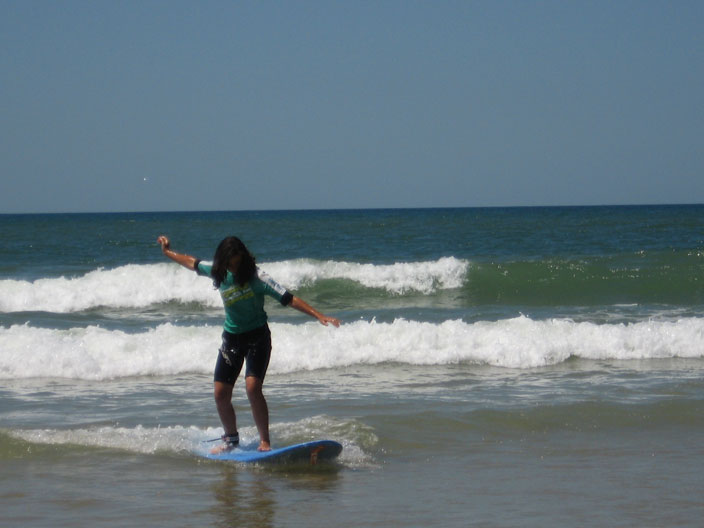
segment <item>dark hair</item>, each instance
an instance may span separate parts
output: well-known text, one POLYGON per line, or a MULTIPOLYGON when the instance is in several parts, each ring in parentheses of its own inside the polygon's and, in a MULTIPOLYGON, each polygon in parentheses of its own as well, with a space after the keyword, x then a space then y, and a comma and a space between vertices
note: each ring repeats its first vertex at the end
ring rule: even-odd
POLYGON ((256 272, 255 258, 251 254, 243 242, 238 237, 230 236, 221 241, 216 250, 213 260, 213 264, 211 274, 213 278, 213 284, 218 289, 226 277, 230 260, 237 255, 241 255, 241 261, 235 275, 235 280, 241 287, 252 279, 256 272))

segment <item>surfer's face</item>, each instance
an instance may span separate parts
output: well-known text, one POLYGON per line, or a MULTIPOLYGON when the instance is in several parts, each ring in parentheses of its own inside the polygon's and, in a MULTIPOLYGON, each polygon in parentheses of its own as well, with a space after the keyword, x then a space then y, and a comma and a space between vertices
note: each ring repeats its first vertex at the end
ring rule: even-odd
POLYGON ((236 273, 238 269, 242 259, 241 253, 231 257, 231 258, 228 264, 228 270, 233 273, 236 273))

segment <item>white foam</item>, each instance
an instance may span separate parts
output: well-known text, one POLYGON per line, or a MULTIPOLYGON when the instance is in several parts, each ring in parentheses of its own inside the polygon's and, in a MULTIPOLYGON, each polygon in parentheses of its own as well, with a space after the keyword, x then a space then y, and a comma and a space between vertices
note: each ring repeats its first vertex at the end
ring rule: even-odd
POLYGON ((158 452, 193 452, 205 438, 218 438, 222 433, 221 429, 212 428, 204 431, 195 427, 188 428, 177 426, 149 428, 140 425, 133 428, 106 426, 90 428, 68 429, 64 430, 55 429, 17 430, 11 432, 12 436, 35 444, 54 445, 76 445, 90 447, 115 449, 145 454, 152 454, 158 452))
MULTIPOLYGON (((34 281, 12 280, 0 280, 0 312, 41 311, 60 313, 76 312, 102 307, 139 309, 162 303, 197 303, 214 308, 221 307, 221 300, 209 280, 172 263, 142 265, 127 265, 110 270, 99 269, 75 278, 47 278, 34 281)), ((348 279, 370 288, 381 288, 393 293, 416 291, 427 294, 440 289, 461 287, 470 263, 449 256, 435 261, 381 265, 329 261, 324 262, 305 259, 261 264, 262 268, 281 284, 292 290, 327 279, 348 279)))
MULTIPOLYGON (((598 324, 560 319, 537 321, 522 316, 502 321, 466 323, 457 319, 440 323, 417 322, 399 319, 389 323, 358 321, 335 328, 312 322, 300 325, 277 323, 271 325, 274 343, 269 373, 274 374, 389 362, 417 365, 442 365, 468 362, 513 368, 530 368, 558 364, 573 356, 588 359, 704 358, 704 318, 688 318, 675 321, 651 321, 628 324, 598 324)), ((147 332, 132 334, 95 327, 55 330, 16 325, 9 328, 0 327, 0 379, 44 377, 97 380, 136 376, 167 376, 185 373, 211 374, 222 329, 212 326, 179 326, 163 324, 147 332)))
MULTIPOLYGON (((143 454, 167 453, 182 454, 204 454, 214 445, 208 441, 218 437, 223 433, 221 427, 200 428, 193 426, 146 427, 139 425, 133 428, 113 426, 106 426, 70 429, 33 429, 8 431, 12 436, 34 444, 47 445, 72 445, 119 450, 143 454)), ((313 416, 297 422, 279 422, 271 424, 271 435, 276 447, 323 438, 335 440, 343 444, 344 449, 339 461, 349 466, 359 466, 369 464, 372 458, 364 450, 373 448, 378 439, 369 428, 354 420, 341 420, 326 416, 313 416)), ((240 426, 240 446, 254 450, 260 441, 255 426, 245 427, 240 426)))
POLYGON ((222 306, 218 293, 210 285, 208 280, 174 264, 161 263, 148 265, 127 265, 111 270, 99 269, 77 278, 47 278, 34 281, 6 280, 0 281, 0 312, 39 311, 62 313, 81 311, 100 307, 123 308, 141 308, 156 304, 176 301, 184 303, 194 302, 213 307, 222 306))
POLYGON ((261 266, 270 274, 283 284, 293 289, 313 284, 319 280, 340 279, 351 280, 369 288, 377 288, 398 294, 414 291, 429 294, 439 289, 461 288, 469 268, 469 262, 452 257, 445 257, 435 261, 390 264, 386 265, 328 261, 323 262, 307 259, 269 263, 261 266))
POLYGON ((36 328, 25 325, 15 325, 9 328, 0 328, 0 378, 11 378, 50 377, 91 380, 100 380, 136 376, 165 376, 191 372, 205 372, 211 370, 214 364, 214 351, 220 341, 221 327, 180 327, 166 323, 144 333, 130 334, 120 331, 113 331, 94 326, 64 330, 36 328))

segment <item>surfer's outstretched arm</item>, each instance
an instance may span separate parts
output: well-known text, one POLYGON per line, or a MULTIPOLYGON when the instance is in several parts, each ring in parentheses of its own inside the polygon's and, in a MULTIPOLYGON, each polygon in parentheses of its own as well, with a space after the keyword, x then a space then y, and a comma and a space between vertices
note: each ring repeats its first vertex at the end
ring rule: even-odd
POLYGON ((161 246, 163 254, 172 260, 185 267, 191 270, 194 270, 197 259, 191 256, 175 252, 170 247, 170 241, 166 236, 162 235, 158 237, 157 241, 161 246))

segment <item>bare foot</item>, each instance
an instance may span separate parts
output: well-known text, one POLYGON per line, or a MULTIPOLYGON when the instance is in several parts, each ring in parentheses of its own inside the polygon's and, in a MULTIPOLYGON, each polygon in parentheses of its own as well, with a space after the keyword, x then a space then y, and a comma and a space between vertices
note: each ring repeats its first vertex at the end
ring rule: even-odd
POLYGON ((210 454, 216 455, 226 453, 232 451, 235 447, 235 446, 227 444, 222 444, 220 445, 215 447, 210 450, 210 454))
POLYGON ((271 447, 269 442, 267 442, 261 441, 259 447, 258 446, 258 451, 261 452, 271 451, 271 447))

